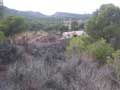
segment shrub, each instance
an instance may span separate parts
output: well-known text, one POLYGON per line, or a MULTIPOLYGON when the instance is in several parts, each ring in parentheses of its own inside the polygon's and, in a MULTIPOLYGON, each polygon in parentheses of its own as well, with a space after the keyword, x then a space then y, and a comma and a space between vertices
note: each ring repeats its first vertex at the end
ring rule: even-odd
POLYGON ((67 50, 67 55, 69 56, 76 55, 81 56, 79 57, 83 60, 85 60, 89 61, 89 59, 93 61, 93 60, 97 61, 101 64, 106 64, 107 62, 107 58, 112 56, 112 54, 114 51, 114 50, 111 45, 112 44, 107 43, 106 40, 102 39, 101 39, 97 41, 93 41, 95 40, 91 39, 91 37, 87 35, 83 35, 79 37, 73 37, 70 41, 69 46, 68 44, 67 48, 66 52, 67 50))
POLYGON ((0 42, 3 42, 5 40, 5 36, 3 32, 1 30, 0 33, 0 42))
POLYGON ((104 39, 100 39, 102 40, 99 40, 92 44, 88 45, 87 50, 87 52, 95 56, 96 57, 96 61, 97 59, 100 63, 104 64, 102 63, 106 63, 107 59, 107 57, 111 56, 110 57, 112 56, 112 52, 115 50, 111 47, 111 45, 107 43, 106 42, 104 39))
POLYGON ((12 36, 18 33, 20 33, 27 30, 27 24, 25 22, 24 18, 21 17, 11 16, 9 17, 8 17, 4 19, 0 22, 0 29, 3 33, 4 31, 5 36, 7 37, 12 36))
POLYGON ((112 59, 111 57, 108 61, 109 66, 110 65, 114 68, 118 79, 120 79, 120 50, 115 51, 112 55, 112 59))
POLYGON ((66 49, 67 55, 72 55, 73 53, 77 54, 75 53, 80 54, 82 53, 82 52, 86 50, 87 45, 91 44, 92 42, 91 36, 90 38, 89 36, 84 34, 84 35, 77 37, 72 37, 70 40, 69 44, 66 49))

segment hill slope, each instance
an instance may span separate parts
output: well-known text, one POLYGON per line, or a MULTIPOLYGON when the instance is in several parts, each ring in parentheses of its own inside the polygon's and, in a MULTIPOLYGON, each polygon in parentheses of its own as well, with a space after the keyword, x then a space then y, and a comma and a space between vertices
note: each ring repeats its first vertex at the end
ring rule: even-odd
POLYGON ((79 14, 69 13, 61 12, 57 12, 53 15, 51 16, 54 17, 64 19, 70 19, 68 18, 75 19, 79 19, 83 20, 87 19, 92 15, 88 14, 79 14))
POLYGON ((87 19, 92 15, 88 14, 75 14, 71 13, 57 12, 53 15, 49 16, 43 14, 39 12, 27 11, 20 11, 13 9, 9 9, 11 8, 4 7, 4 15, 7 16, 21 16, 26 17, 30 19, 64 19, 62 20, 66 19, 70 19, 68 18, 75 19, 79 19, 83 20, 87 19))
POLYGON ((116 79, 116 76, 114 75, 114 71, 110 66, 106 65, 98 68, 98 66, 97 62, 95 63, 84 62, 75 55, 71 58, 66 58, 65 51, 65 47, 66 47, 65 43, 60 43, 49 45, 44 46, 42 45, 41 47, 41 42, 37 42, 40 44, 34 43, 26 45, 19 45, 3 44, 0 48, 0 61, 1 66, 0 70, 0 90, 120 90, 120 81, 116 79))
POLYGON ((14 9, 10 9, 6 7, 4 7, 4 15, 7 16, 22 16, 30 18, 43 18, 48 17, 39 12, 27 11, 19 11, 14 9))

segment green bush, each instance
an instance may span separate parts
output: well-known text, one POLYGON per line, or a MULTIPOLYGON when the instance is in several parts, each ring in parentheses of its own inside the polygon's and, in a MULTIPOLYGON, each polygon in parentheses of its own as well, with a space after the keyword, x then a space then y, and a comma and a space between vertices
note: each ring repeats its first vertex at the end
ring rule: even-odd
POLYGON ((0 22, 0 31, 4 32, 5 36, 7 37, 12 36, 18 33, 20 33, 27 30, 27 24, 25 23, 24 18, 20 17, 12 16, 5 18, 1 21, 0 22))
MULTIPOLYGON (((73 37, 70 41, 69 45, 67 47, 66 52, 67 50, 67 55, 69 56, 78 54, 80 56, 84 55, 84 56, 87 60, 87 56, 90 55, 91 59, 92 59, 99 62, 101 64, 106 64, 107 62, 107 58, 112 56, 112 54, 114 51, 114 50, 111 45, 112 44, 107 43, 106 40, 102 39, 101 39, 97 41, 93 41, 95 40, 91 39, 91 37, 87 35, 83 35, 79 37, 73 37)), ((82 59, 84 59, 83 57, 82 59)), ((88 58, 89 60, 89 57, 88 58)))
POLYGON ((68 55, 72 55, 74 53, 75 54, 79 54, 79 55, 86 50, 88 44, 89 46, 89 44, 93 42, 92 41, 91 37, 87 36, 89 35, 84 34, 84 35, 77 37, 72 37, 70 40, 69 44, 66 49, 68 55))
POLYGON ((107 63, 107 57, 111 57, 112 56, 112 52, 115 50, 111 47, 111 45, 107 43, 106 42, 104 39, 100 39, 102 40, 99 40, 92 44, 88 45, 87 50, 87 52, 95 56, 97 61, 98 61, 103 64, 106 63, 107 63))
POLYGON ((120 79, 120 50, 115 51, 112 55, 112 59, 111 57, 108 61, 108 65, 109 64, 114 68, 118 79, 120 79))
POLYGON ((98 39, 102 38, 106 39, 109 44, 110 42, 115 49, 120 49, 120 42, 119 44, 120 40, 120 8, 117 7, 111 4, 106 4, 104 5, 103 5, 99 8, 101 9, 98 9, 88 21, 85 25, 85 29, 86 33, 92 37, 93 38, 97 40, 100 40, 98 39))
POLYGON ((0 42, 3 42, 5 40, 5 36, 3 32, 1 30, 0 33, 0 42))

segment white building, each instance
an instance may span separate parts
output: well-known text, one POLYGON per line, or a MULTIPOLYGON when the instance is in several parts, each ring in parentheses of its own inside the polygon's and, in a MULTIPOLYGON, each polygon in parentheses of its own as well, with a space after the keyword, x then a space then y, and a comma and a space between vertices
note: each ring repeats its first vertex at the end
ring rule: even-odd
POLYGON ((71 38, 74 36, 79 36, 85 33, 84 31, 71 31, 69 32, 63 32, 62 36, 64 39, 71 38))

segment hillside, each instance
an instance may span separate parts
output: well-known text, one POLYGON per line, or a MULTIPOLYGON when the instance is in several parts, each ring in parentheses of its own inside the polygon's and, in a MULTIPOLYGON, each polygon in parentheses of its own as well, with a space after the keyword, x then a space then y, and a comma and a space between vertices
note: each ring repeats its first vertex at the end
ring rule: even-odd
POLYGON ((64 19, 62 20, 66 19, 70 19, 68 18, 75 19, 79 19, 83 20, 87 19, 92 15, 86 14, 77 14, 69 13, 57 12, 53 15, 49 16, 43 14, 39 12, 29 11, 20 11, 13 9, 9 9, 11 8, 4 7, 4 12, 5 16, 21 16, 26 17, 30 19, 37 19, 35 20, 40 19, 49 19, 47 20, 52 19, 64 19))
POLYGON ((25 45, 2 44, 0 48, 0 90, 119 90, 120 88, 120 83, 116 78, 114 74, 114 70, 110 67, 107 65, 98 68, 98 64, 97 62, 93 62, 89 63, 90 62, 85 62, 80 59, 75 55, 73 55, 73 58, 66 58, 65 51, 66 44, 64 42, 58 43, 54 43, 43 45, 40 39, 36 41, 33 43, 25 45))
POLYGON ((70 19, 68 18, 74 19, 78 19, 85 20, 91 17, 91 15, 89 14, 79 14, 69 13, 61 12, 57 12, 53 15, 52 16, 52 17, 64 19, 70 19))
POLYGON ((48 17, 39 12, 27 11, 20 11, 13 9, 9 9, 11 8, 4 7, 4 15, 7 16, 22 16, 30 18, 41 18, 48 17))

